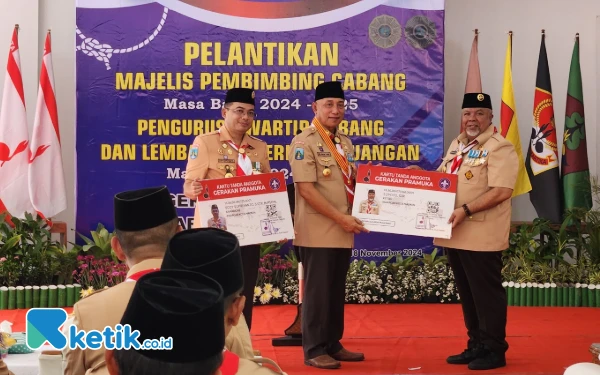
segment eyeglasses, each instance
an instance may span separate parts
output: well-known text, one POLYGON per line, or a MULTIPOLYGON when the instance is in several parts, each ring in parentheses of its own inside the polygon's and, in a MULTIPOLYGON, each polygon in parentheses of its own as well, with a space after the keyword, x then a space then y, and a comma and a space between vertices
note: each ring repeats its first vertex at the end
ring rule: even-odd
POLYGON ((232 110, 237 116, 242 117, 245 115, 246 115, 250 118, 254 118, 256 116, 254 111, 251 110, 247 112, 242 109, 238 108, 234 110, 232 110))

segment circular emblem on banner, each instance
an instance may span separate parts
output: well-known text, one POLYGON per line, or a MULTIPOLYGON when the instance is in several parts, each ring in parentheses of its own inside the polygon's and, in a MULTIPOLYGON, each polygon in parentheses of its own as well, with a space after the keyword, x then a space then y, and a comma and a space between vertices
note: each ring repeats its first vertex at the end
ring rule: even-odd
POLYGON ((369 26, 369 37, 374 44, 381 48, 390 48, 397 44, 401 37, 402 32, 401 27, 397 20, 394 17, 386 15, 382 15, 373 19, 369 26))
POLYGON ((450 188, 451 184, 449 179, 447 178, 441 178, 439 182, 439 186, 442 190, 446 190, 450 188))
POLYGON ((428 47, 433 43, 437 36, 435 23, 426 17, 424 16, 416 16, 409 19, 405 27, 405 34, 407 39, 415 48, 424 49, 428 47))
POLYGON ((278 190, 281 185, 281 184, 278 178, 272 178, 269 183, 269 187, 270 186, 272 190, 278 190))

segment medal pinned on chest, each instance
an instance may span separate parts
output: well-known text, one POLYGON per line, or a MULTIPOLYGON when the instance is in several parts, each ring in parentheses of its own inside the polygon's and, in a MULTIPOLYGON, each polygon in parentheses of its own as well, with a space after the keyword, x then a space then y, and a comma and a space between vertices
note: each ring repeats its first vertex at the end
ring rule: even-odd
POLYGON ((225 177, 228 178, 229 178, 233 177, 233 174, 231 172, 231 167, 228 165, 226 165, 225 168, 226 174, 225 172, 225 177))
POLYGON ((253 162, 253 174, 261 174, 261 163, 259 162, 253 162))
POLYGON ((481 150, 469 150, 467 157, 466 164, 471 166, 478 165, 480 164, 481 150))
POLYGON ((324 168, 323 173, 322 171, 323 176, 328 177, 330 176, 332 172, 330 168, 328 166, 324 168))

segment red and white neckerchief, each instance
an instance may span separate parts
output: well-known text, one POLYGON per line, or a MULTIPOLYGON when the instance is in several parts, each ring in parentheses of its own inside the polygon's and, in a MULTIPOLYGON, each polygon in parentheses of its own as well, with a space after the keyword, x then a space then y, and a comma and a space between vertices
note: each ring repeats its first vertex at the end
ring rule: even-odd
POLYGON ((367 202, 367 208, 366 213, 369 214, 372 212, 372 204, 371 202, 367 202))
MULTIPOLYGON (((232 147, 232 148, 238 152, 238 158, 236 172, 236 176, 244 176, 252 175, 252 162, 246 154, 246 148, 250 145, 243 145, 239 147, 232 141, 230 140, 226 142, 232 147), (242 153, 239 149, 243 149, 242 153)), ((222 131, 219 129, 219 133, 222 131)))
POLYGON ((137 281, 143 276, 150 273, 155 272, 159 270, 159 268, 151 268, 153 269, 149 269, 137 272, 128 277, 125 281, 128 282, 137 281))
POLYGON ((221 217, 220 217, 215 221, 213 217, 213 224, 212 226, 213 228, 222 229, 221 217))
POLYGON ((233 353, 225 349, 224 348, 223 355, 223 361, 220 369, 219 369, 222 375, 233 375, 237 374, 239 367, 239 357, 233 353))
MULTIPOLYGON (((457 174, 463 160, 463 155, 467 153, 480 143, 475 139, 465 146, 463 142, 459 142, 459 149, 456 156, 453 159, 451 167, 446 173, 453 174, 457 174)), ((493 134, 496 134, 498 131, 494 125, 493 130, 493 134)))
POLYGON ((479 141, 473 139, 469 144, 465 146, 463 142, 459 142, 459 149, 456 156, 453 158, 451 168, 446 173, 453 174, 457 174, 463 160, 463 154, 465 154, 473 148, 477 146, 479 141))
POLYGON ((341 171, 344 176, 344 184, 348 199, 349 205, 352 206, 354 198, 355 181, 352 175, 352 165, 348 161, 347 156, 342 148, 341 141, 339 143, 335 142, 335 135, 332 133, 325 130, 318 120, 314 118, 311 124, 312 127, 315 127, 330 150, 334 144, 339 156, 334 153, 334 157, 339 166, 341 171))

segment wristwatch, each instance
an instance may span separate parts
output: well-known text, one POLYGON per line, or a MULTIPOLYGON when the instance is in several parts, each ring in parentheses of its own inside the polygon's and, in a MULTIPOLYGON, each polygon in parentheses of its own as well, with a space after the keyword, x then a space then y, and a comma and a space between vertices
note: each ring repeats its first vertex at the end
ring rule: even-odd
POLYGON ((467 205, 468 204, 463 204, 462 207, 464 210, 466 214, 469 218, 470 219, 472 219, 472 214, 467 205))

